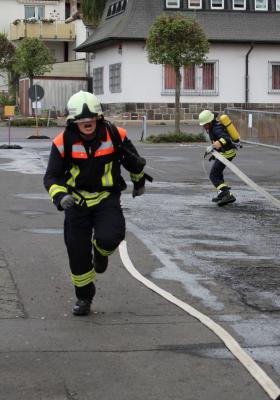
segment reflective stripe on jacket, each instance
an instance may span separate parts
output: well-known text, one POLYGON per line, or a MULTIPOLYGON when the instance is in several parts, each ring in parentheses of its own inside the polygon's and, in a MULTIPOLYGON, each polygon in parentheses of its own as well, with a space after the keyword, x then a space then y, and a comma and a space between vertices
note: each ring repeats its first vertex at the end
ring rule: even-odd
MULTIPOLYGON (((75 128, 68 127, 57 135, 53 141, 47 169, 44 178, 44 185, 55 205, 60 209, 60 201, 67 193, 71 193, 75 198, 78 205, 94 206, 109 196, 112 191, 119 192, 125 188, 125 183, 121 175, 121 159, 113 144, 109 133, 104 124, 100 123, 97 127, 95 137, 91 140, 85 140, 75 128)), ((125 129, 119 127, 118 130, 124 146, 128 149, 138 154, 131 141, 127 138, 125 129)), ((131 170, 127 168, 131 175, 132 182, 137 182, 143 175, 143 167, 139 171, 136 166, 131 166, 131 170)))

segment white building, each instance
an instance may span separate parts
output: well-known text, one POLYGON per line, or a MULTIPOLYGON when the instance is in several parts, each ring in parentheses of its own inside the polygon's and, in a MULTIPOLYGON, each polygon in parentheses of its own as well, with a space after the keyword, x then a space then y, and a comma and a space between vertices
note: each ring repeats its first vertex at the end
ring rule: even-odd
POLYGON ((120 112, 127 113, 136 118, 140 114, 145 113, 149 119, 173 119, 175 84, 174 74, 171 67, 149 64, 145 47, 145 42, 150 28, 158 15, 179 12, 196 19, 204 31, 210 43, 210 50, 203 68, 195 67, 190 70, 182 71, 184 77, 181 89, 182 112, 185 119, 193 118, 202 108, 209 107, 217 111, 221 111, 228 106, 262 108, 280 110, 280 0, 117 0, 108 0, 106 4, 102 20, 97 29, 76 51, 87 51, 90 55, 90 66, 93 82, 93 87, 107 110, 113 113, 120 112))

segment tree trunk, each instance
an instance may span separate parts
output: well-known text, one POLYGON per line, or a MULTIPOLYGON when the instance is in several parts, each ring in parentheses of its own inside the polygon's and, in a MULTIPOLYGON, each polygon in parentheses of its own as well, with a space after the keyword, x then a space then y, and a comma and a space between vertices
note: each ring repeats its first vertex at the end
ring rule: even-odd
MULTIPOLYGON (((33 118, 35 115, 35 111, 32 106, 33 102, 33 101, 34 100, 30 99, 31 109, 31 114, 33 118)), ((30 83, 30 89, 33 85, 33 77, 29 77, 30 83)))
POLYGON ((175 67, 176 79, 175 101, 175 131, 176 133, 180 133, 180 98, 181 84, 182 78, 180 70, 180 67, 175 67))

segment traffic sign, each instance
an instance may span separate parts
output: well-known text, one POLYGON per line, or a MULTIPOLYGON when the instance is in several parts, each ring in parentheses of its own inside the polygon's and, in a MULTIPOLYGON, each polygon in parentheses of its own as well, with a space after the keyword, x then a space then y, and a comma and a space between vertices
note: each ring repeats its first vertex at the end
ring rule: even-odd
POLYGON ((28 91, 29 98, 34 102, 35 102, 42 99, 44 96, 44 90, 40 85, 36 84, 30 87, 28 91))

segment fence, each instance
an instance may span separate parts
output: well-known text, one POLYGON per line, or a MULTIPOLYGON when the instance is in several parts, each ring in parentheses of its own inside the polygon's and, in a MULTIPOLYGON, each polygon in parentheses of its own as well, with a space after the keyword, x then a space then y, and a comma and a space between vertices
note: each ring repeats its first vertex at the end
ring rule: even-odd
POLYGON ((232 120, 235 126, 241 135, 241 139, 257 143, 263 144, 280 146, 280 112, 272 112, 251 110, 247 110, 231 108, 224 109, 232 120))

